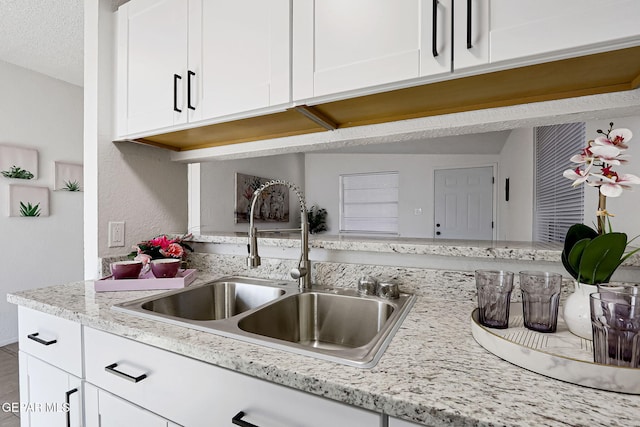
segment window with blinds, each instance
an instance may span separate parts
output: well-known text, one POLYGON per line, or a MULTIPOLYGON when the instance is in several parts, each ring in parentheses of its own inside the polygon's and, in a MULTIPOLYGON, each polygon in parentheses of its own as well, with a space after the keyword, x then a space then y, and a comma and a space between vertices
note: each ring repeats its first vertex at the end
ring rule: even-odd
POLYGON ((534 240, 541 242, 563 242, 568 228, 575 223, 582 223, 584 218, 584 186, 572 187, 572 181, 563 177, 563 173, 566 169, 575 168, 575 164, 570 161, 571 156, 578 154, 586 144, 584 122, 540 127, 535 129, 535 187, 534 240))
POLYGON ((398 172, 381 172, 375 173, 340 175, 340 233, 363 233, 398 234, 398 201, 399 185, 398 172))

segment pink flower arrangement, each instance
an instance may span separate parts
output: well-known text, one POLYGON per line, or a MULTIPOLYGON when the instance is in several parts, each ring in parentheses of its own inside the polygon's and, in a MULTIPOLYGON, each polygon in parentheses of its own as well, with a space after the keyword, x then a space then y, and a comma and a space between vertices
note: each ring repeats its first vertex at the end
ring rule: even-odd
POLYGON ((191 233, 179 237, 171 238, 166 235, 160 235, 150 240, 141 242, 137 245, 133 246, 134 251, 130 254, 134 259, 143 261, 146 266, 152 259, 171 258, 176 258, 186 260, 188 252, 194 250, 183 241, 191 236, 191 233))
POLYGON ((626 128, 613 129, 613 123, 610 123, 609 131, 597 130, 597 133, 602 135, 588 142, 587 146, 578 154, 571 157, 570 161, 579 165, 574 169, 564 171, 563 176, 572 180, 574 187, 584 183, 597 188, 599 192, 599 200, 597 214, 597 233, 602 235, 605 231, 605 218, 613 215, 606 210, 606 197, 618 197, 626 190, 631 189, 631 185, 640 184, 640 178, 632 174, 618 173, 611 168, 627 163, 630 156, 622 153, 628 148, 627 143, 632 139, 632 132, 626 128), (600 168, 599 172, 594 168, 600 168))

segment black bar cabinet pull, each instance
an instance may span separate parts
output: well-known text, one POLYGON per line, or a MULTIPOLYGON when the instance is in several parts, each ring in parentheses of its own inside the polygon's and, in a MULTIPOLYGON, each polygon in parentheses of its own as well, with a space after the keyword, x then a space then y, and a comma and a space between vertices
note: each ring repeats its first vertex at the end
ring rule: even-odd
POLYGON ((473 47, 472 42, 472 0, 467 0, 467 49, 471 49, 473 47))
POLYGON ((177 107, 177 102, 178 79, 179 81, 183 78, 179 75, 174 73, 174 105, 173 107, 174 111, 181 113, 183 111, 177 107))
POLYGON ((71 421, 70 400, 70 395, 78 391, 77 387, 73 389, 66 392, 65 393, 65 402, 67 406, 66 407, 66 425, 67 427, 71 427, 71 421))
POLYGON ((135 383, 137 383, 141 381, 146 378, 147 378, 147 374, 142 374, 139 376, 135 377, 119 371, 115 369, 118 365, 116 362, 112 364, 105 367, 105 371, 109 372, 115 375, 135 383))
POLYGON ((47 341, 42 339, 38 337, 39 335, 39 333, 32 333, 34 334, 29 334, 27 337, 30 339, 35 341, 41 344, 46 346, 54 344, 58 341, 54 339, 54 340, 47 341))
POLYGON ((243 427, 260 427, 256 425, 242 420, 245 414, 242 410, 239 413, 235 415, 232 419, 232 424, 237 425, 243 427))
POLYGON ((433 7, 432 14, 432 51, 433 57, 437 57, 439 54, 437 50, 437 18, 438 4, 438 0, 433 0, 432 7, 433 7))
POLYGON ((187 103, 188 109, 195 110, 195 107, 191 105, 191 77, 196 75, 196 73, 190 70, 188 71, 187 88, 187 103))

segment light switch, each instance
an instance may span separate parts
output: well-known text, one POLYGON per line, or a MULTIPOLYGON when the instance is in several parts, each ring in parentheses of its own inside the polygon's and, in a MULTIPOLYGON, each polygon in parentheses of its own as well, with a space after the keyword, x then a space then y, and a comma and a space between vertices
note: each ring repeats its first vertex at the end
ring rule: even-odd
POLYGON ((125 247, 125 222, 121 221, 122 222, 108 222, 108 247, 125 247))

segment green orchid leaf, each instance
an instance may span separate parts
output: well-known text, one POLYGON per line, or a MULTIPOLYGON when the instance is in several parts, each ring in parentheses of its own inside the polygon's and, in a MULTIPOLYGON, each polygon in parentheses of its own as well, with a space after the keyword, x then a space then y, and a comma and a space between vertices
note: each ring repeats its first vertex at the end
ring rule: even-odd
POLYGON ((575 279, 577 280, 578 278, 578 273, 576 269, 575 269, 569 264, 566 253, 563 251, 561 255, 562 264, 570 275, 575 279))
POLYGON ((584 249, 580 261, 579 274, 583 283, 593 284, 604 283, 608 281, 620 264, 626 248, 627 240, 627 235, 624 233, 608 233, 599 236, 591 240, 584 249))
POLYGON ((567 262, 576 273, 576 279, 578 280, 581 272, 580 269, 581 261, 585 248, 593 240, 589 238, 585 238, 576 242, 573 246, 567 257, 567 262))
POLYGON ((568 255, 575 244, 579 241, 585 239, 595 239, 598 235, 597 231, 583 224, 573 224, 569 229, 566 235, 565 239, 564 248, 563 252, 568 255))

